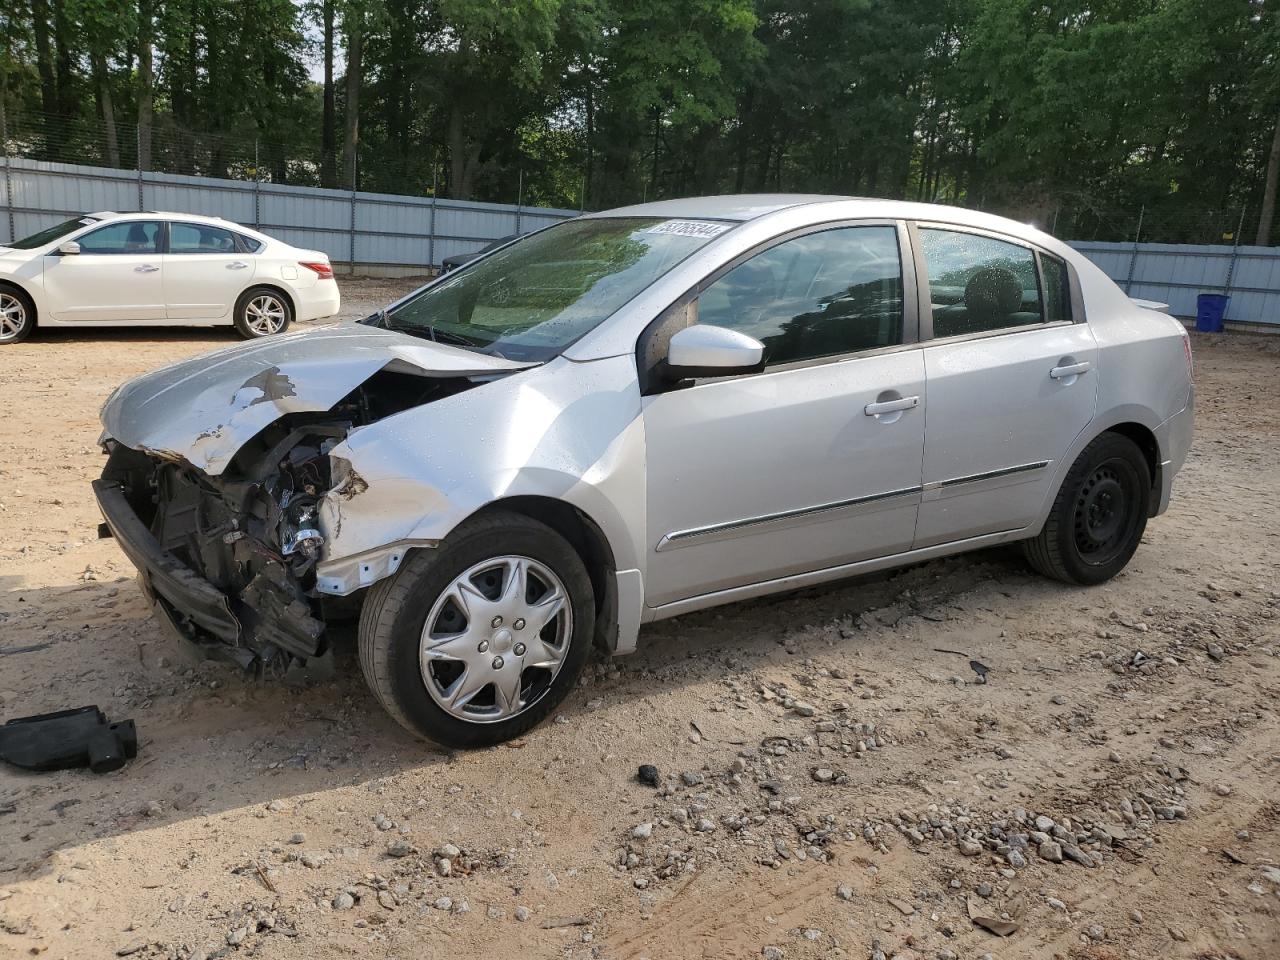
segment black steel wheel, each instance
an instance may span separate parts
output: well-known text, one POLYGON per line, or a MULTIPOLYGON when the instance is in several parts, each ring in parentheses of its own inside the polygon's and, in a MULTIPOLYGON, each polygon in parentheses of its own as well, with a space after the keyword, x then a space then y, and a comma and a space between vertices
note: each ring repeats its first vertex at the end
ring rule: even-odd
POLYGON ((1107 432, 1094 439, 1081 453, 1067 474, 1039 536, 1024 542, 1024 552, 1033 567, 1048 577, 1083 585, 1102 583, 1116 575, 1130 561, 1144 533, 1152 494, 1151 468, 1142 452, 1132 440, 1120 434, 1107 432))

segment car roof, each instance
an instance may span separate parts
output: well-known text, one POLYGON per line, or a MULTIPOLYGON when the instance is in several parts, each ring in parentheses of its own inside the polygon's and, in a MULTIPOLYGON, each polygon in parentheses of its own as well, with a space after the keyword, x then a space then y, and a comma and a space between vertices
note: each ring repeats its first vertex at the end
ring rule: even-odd
POLYGON ((841 219, 900 219, 957 224, 1009 233, 1029 239, 1034 235, 1038 242, 1046 238, 1034 226, 964 207, 867 197, 803 194, 758 194, 684 198, 633 205, 585 215, 589 217, 652 217, 724 220, 746 222, 805 206, 808 222, 818 223, 836 216, 841 219))
POLYGON ((607 217, 677 217, 745 221, 784 209, 805 204, 854 199, 849 197, 811 194, 742 194, 736 195, 697 197, 665 200, 632 205, 585 215, 590 218, 607 217))
POLYGON ((143 211, 123 212, 101 211, 84 214, 85 216, 104 221, 162 218, 172 220, 222 226, 239 230, 253 232, 253 228, 222 218, 183 212, 152 210, 143 211))

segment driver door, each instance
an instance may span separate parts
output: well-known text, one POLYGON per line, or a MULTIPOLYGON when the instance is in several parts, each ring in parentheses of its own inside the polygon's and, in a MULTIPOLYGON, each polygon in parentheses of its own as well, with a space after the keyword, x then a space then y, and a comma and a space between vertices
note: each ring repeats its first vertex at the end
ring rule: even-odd
POLYGON ((163 282, 162 257, 163 227, 160 220, 127 220, 109 223, 74 238, 81 248, 79 254, 61 254, 55 250, 44 257, 44 284, 49 312, 54 320, 68 322, 97 321, 164 320, 166 316, 163 282))
POLYGON ((908 550, 913 539, 920 498, 924 429, 924 360, 917 342, 914 281, 901 227, 891 223, 821 228, 787 238, 712 277, 685 311, 653 327, 645 336, 667 335, 691 320, 737 329, 765 343, 765 369, 760 373, 671 385, 646 375, 643 415, 647 448, 648 602, 653 606, 908 550))

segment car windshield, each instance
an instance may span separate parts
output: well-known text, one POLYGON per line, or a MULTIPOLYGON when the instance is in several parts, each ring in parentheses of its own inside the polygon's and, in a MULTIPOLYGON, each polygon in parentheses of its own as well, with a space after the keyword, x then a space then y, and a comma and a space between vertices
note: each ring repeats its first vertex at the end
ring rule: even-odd
POLYGON ((38 248, 54 241, 80 228, 98 222, 97 218, 86 216, 80 216, 55 225, 9 244, 11 248, 28 250, 38 248))
POLYGON ((397 330, 515 360, 545 360, 555 356, 603 321, 690 254, 733 226, 724 222, 631 217, 578 219, 535 233, 428 286, 398 306, 369 320, 397 330))

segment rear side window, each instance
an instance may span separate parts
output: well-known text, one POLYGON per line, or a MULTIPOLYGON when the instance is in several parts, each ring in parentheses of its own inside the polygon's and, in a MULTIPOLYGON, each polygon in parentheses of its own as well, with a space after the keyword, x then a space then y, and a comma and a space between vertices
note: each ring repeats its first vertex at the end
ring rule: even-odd
POLYGON ((157 221, 124 221, 110 224, 76 238, 82 254, 155 254, 159 252, 159 240, 161 233, 161 224, 157 221))
POLYGON ((783 242, 743 262, 712 283, 698 298, 697 322, 728 327, 752 336, 764 343, 767 366, 857 352, 900 344, 903 336, 903 300, 900 256, 896 229, 890 225, 840 228, 807 234, 783 242))
POLYGON ((231 254, 236 252, 235 238, 231 231, 211 225, 174 222, 170 226, 169 254, 231 254))
POLYGON ((1044 322, 1045 313, 1041 299, 1035 255, 1029 248, 984 235, 922 227, 919 236, 927 271, 935 338, 978 333, 1044 322))
POLYGON ((1039 254, 1044 285, 1045 315, 1046 322, 1072 321, 1072 315, 1069 277, 1066 263, 1060 259, 1047 254, 1039 254))

